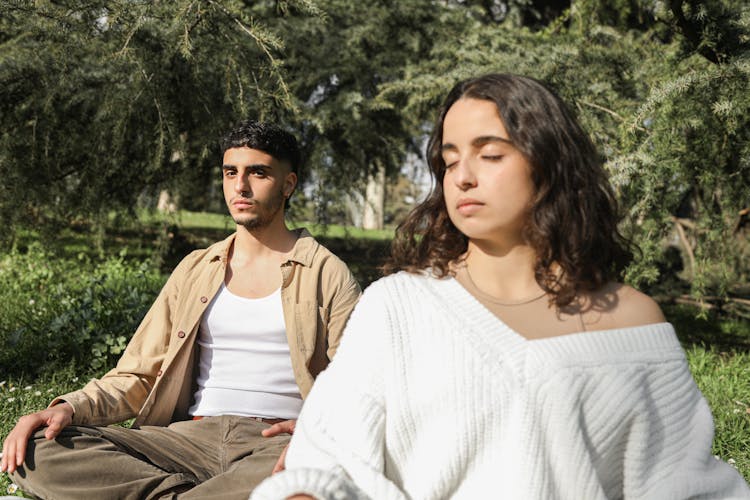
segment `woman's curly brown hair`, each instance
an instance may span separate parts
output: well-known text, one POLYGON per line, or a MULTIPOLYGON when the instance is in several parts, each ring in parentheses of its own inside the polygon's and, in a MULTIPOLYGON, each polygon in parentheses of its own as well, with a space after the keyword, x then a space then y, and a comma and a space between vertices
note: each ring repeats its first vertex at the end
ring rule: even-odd
POLYGON ((427 154, 434 185, 427 199, 419 204, 397 228, 389 261, 382 267, 386 275, 399 271, 418 272, 430 268, 439 278, 450 274, 449 264, 466 252, 468 239, 455 226, 448 216, 443 193, 444 164, 441 153, 443 124, 447 111, 458 100, 465 97, 495 102, 500 117, 514 146, 525 155, 532 167, 532 178, 536 191, 525 232, 526 239, 536 252, 535 279, 560 308, 571 304, 581 291, 592 291, 619 277, 632 258, 631 244, 618 230, 618 204, 595 147, 572 113, 557 95, 535 79, 507 74, 491 74, 459 82, 447 96, 428 145, 427 154))

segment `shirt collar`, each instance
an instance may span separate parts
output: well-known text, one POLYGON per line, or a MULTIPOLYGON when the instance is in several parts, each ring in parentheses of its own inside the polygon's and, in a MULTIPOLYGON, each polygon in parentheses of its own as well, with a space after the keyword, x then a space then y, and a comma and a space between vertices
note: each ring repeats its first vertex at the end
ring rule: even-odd
POLYGON ((310 267, 313 261, 313 257, 318 245, 317 241, 313 237, 306 228, 298 228, 294 230, 297 234, 297 240, 288 261, 294 261, 306 267, 310 267))
MULTIPOLYGON (((316 241, 306 228, 298 228, 293 230, 297 235, 297 239, 287 262, 296 262, 304 266, 309 267, 312 265, 313 257, 318 245, 316 241)), ((226 263, 228 258, 228 252, 236 236, 236 231, 222 241, 211 246, 206 256, 206 260, 210 262, 218 260, 226 263)))
POLYGON ((217 261, 226 262, 228 258, 228 252, 236 236, 236 231, 223 240, 209 247, 205 260, 209 262, 217 261))

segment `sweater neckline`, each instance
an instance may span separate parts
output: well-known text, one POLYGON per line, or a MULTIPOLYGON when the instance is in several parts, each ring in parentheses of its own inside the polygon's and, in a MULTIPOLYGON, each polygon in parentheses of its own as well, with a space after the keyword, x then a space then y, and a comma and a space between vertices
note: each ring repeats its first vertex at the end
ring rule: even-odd
POLYGON ((519 351, 532 347, 538 351, 546 351, 551 354, 568 355, 587 352, 600 355, 629 352, 650 353, 673 351, 679 355, 682 351, 671 324, 666 322, 611 329, 589 330, 548 337, 530 339, 511 328, 482 304, 452 276, 441 279, 431 279, 436 286, 445 288, 437 295, 443 299, 443 306, 470 324, 479 332, 490 332, 502 345, 504 350, 519 351))

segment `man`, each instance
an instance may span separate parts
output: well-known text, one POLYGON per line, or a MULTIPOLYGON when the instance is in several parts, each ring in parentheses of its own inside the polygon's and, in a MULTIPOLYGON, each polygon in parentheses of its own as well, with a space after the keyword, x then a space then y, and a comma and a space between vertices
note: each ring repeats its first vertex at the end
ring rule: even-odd
POLYGON ((236 224, 236 233, 204 250, 192 252, 177 266, 130 342, 118 365, 99 380, 92 380, 83 389, 55 398, 47 409, 22 417, 4 442, 1 465, 24 490, 41 498, 246 498, 255 485, 283 464, 283 456, 295 419, 316 375, 324 369, 338 346, 343 327, 361 291, 345 264, 316 242, 306 230, 288 230, 284 221, 284 205, 296 187, 299 152, 295 138, 275 125, 247 121, 223 138, 223 190, 228 209, 236 224), (106 425, 135 417, 132 429, 106 425))

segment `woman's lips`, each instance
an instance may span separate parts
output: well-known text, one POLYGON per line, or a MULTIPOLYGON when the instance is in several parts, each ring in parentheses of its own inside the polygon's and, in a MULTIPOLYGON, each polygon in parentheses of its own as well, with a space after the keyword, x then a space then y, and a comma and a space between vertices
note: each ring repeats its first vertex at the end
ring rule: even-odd
POLYGON ((462 198, 457 201, 456 206, 456 210, 462 215, 470 215, 475 213, 485 205, 483 203, 475 199, 469 198, 462 198))

